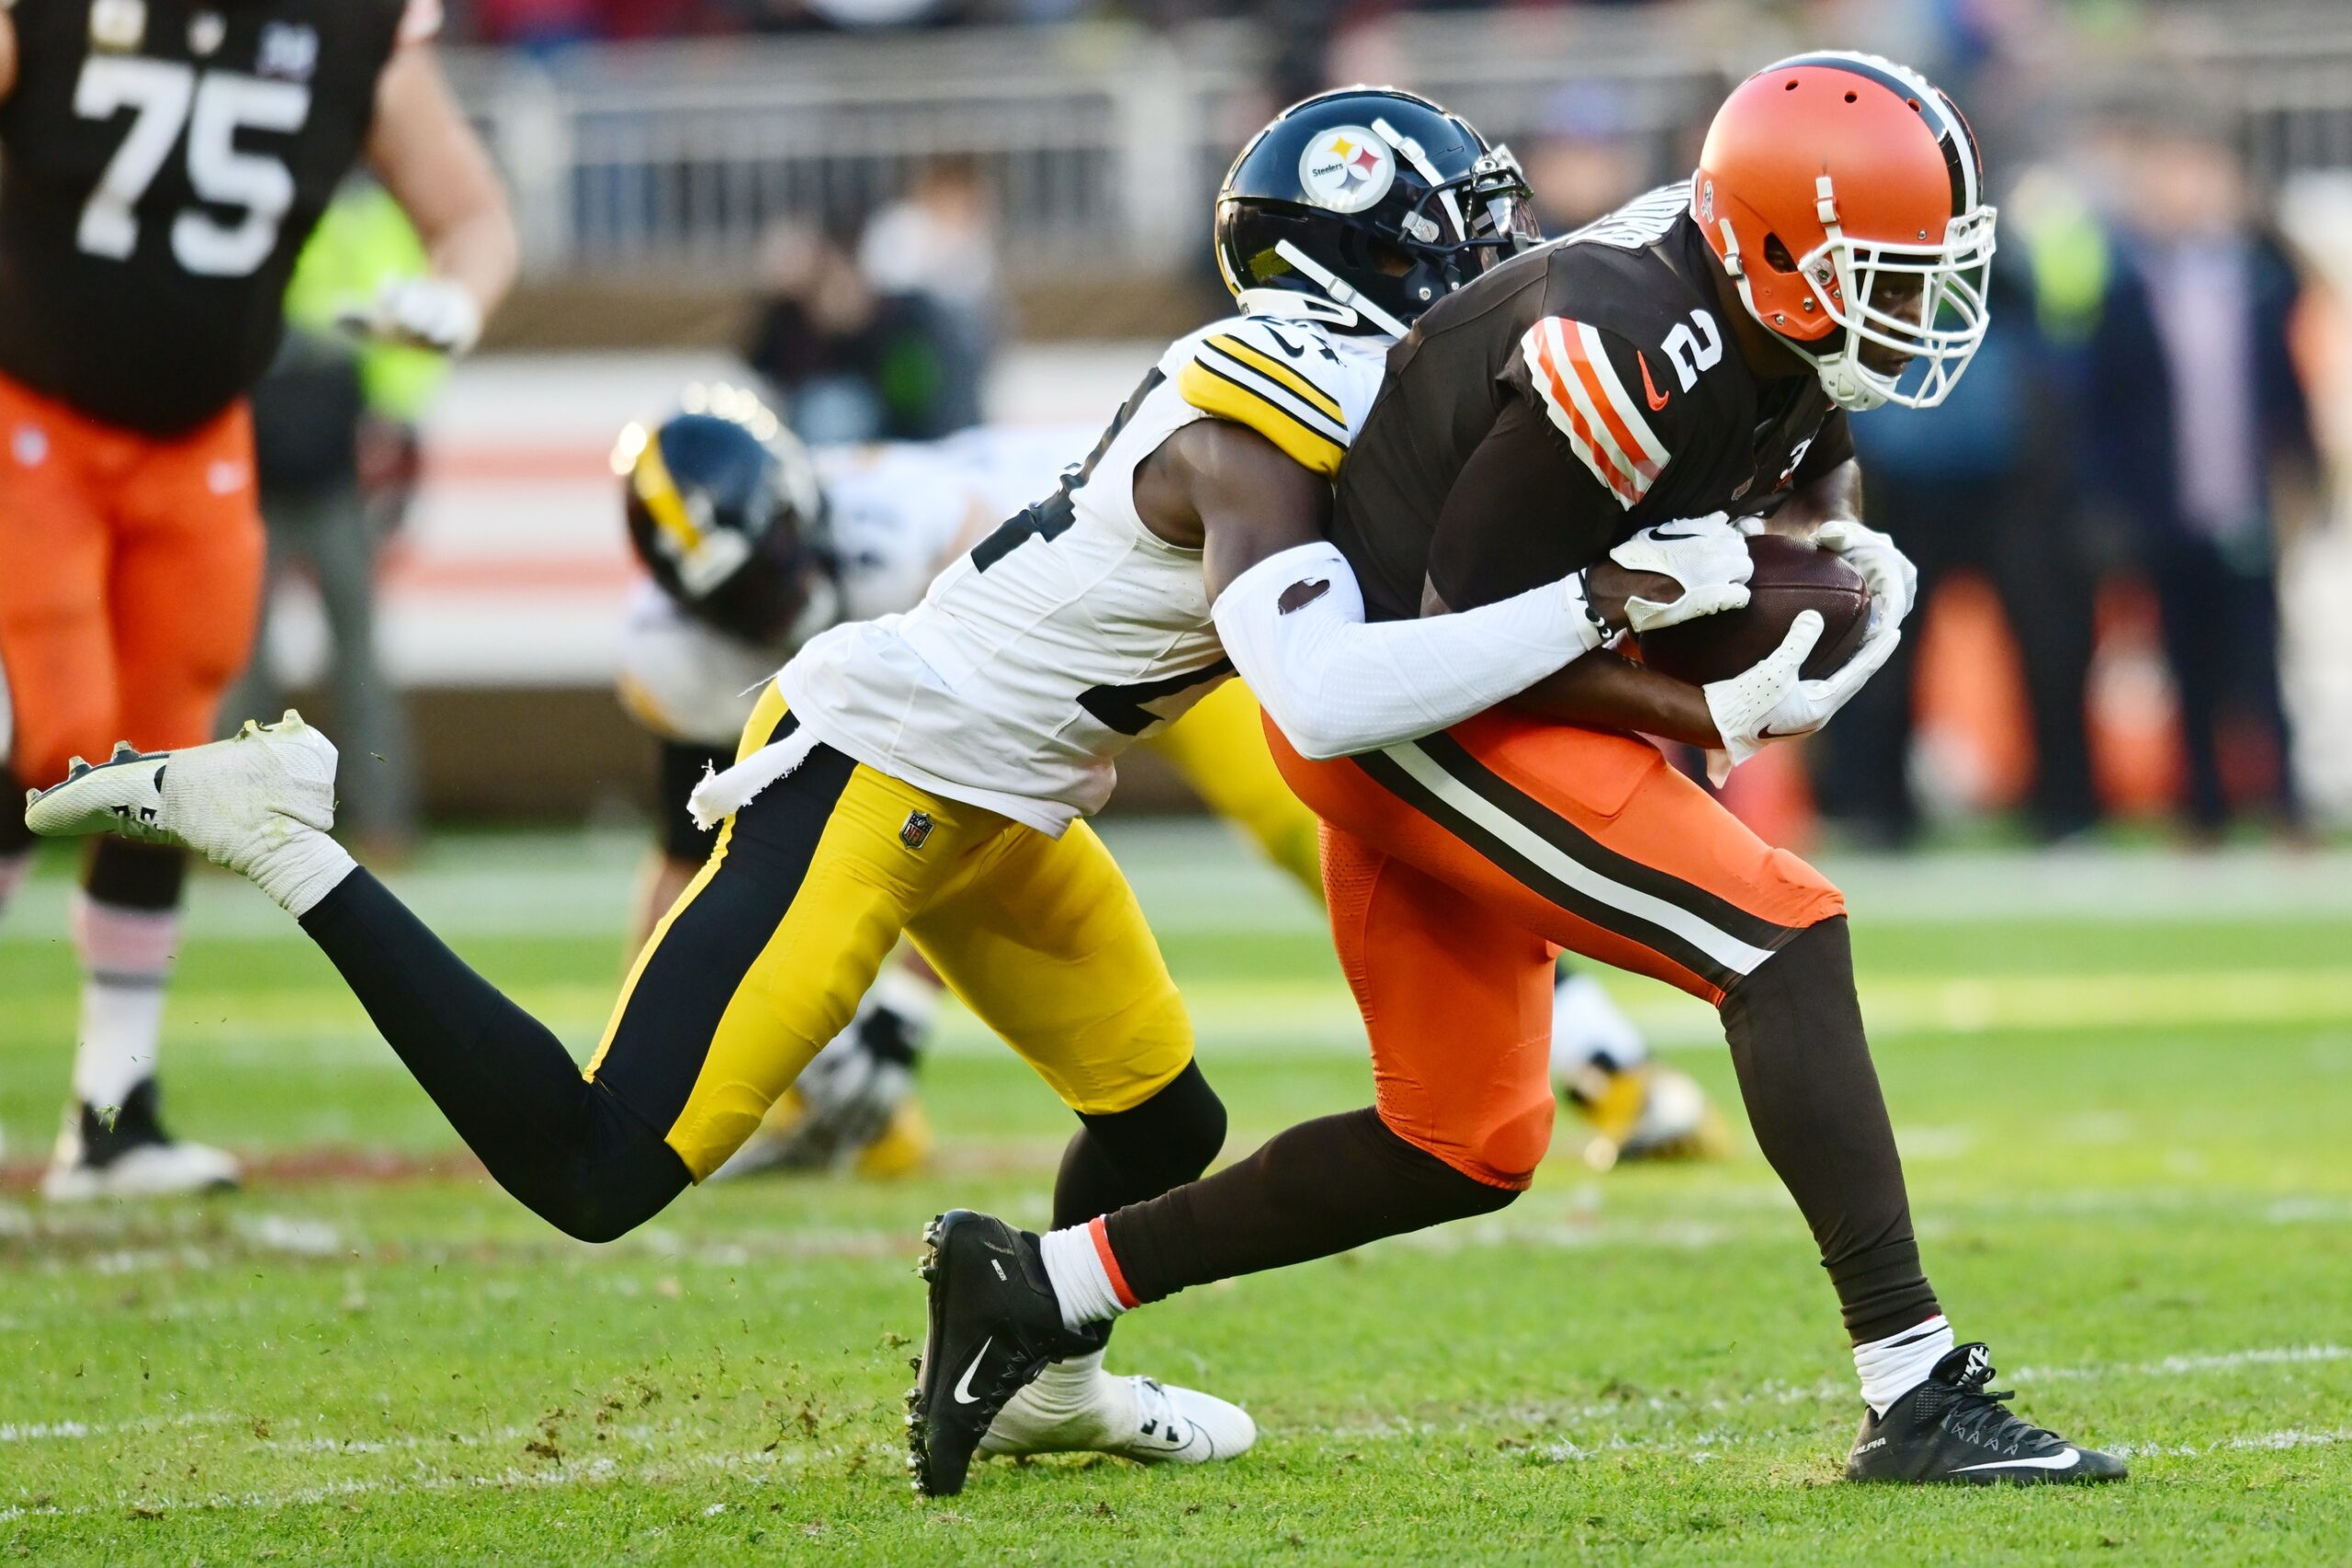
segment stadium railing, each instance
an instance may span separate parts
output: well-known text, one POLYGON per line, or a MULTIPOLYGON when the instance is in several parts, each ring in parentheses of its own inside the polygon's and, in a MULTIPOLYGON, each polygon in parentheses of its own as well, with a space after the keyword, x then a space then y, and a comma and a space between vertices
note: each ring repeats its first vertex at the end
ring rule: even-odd
MULTIPOLYGON (((969 153, 995 184, 1008 222, 1054 254, 1143 274, 1197 266, 1203 206, 1231 152, 1270 108, 1257 85, 1271 43, 1254 24, 1224 20, 1160 32, 1116 23, 967 29, 882 38, 761 39, 578 49, 546 61, 492 51, 452 51, 452 74, 511 179, 534 273, 661 273, 716 280, 744 276, 770 224, 783 218, 854 228, 860 214, 894 196, 927 158, 969 153)), ((1745 9, 1697 6, 1521 9, 1402 17, 1382 57, 1409 65, 1408 85, 1448 101, 1499 139, 1526 138, 1542 124, 1546 102, 1566 83, 1609 83, 1625 128, 1671 141, 1745 65, 1792 46, 1745 9)), ((2060 69, 2126 94, 2139 79, 2187 82, 2238 118, 2257 169, 2267 178, 2302 168, 2352 165, 2352 20, 2334 6, 2163 10, 2139 36, 2071 40, 2060 69)))

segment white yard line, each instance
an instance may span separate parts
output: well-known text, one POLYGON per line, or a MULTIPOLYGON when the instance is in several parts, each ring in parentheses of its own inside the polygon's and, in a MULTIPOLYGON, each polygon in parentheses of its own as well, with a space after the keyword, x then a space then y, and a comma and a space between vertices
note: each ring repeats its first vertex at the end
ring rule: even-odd
MULTIPOLYGON (((1917 856, 1826 856, 1821 865, 1846 891, 1858 919, 1886 924, 1985 920, 2015 917, 2107 924, 2222 919, 2278 923, 2352 913, 2352 852, 2245 850, 2184 856, 2156 851, 2082 850, 2059 852, 1983 851, 1917 856)), ((634 833, 601 830, 455 840, 387 881, 428 923, 454 937, 611 935, 617 943, 626 923, 644 839, 634 833)), ((1164 934, 1320 932, 1321 914, 1301 890, 1243 847, 1229 830, 1208 819, 1113 818, 1102 829, 1154 923, 1164 934)), ((224 875, 205 874, 191 885, 191 925, 209 941, 300 942, 297 927, 258 894, 224 875)), ((67 882, 52 872, 29 884, 11 908, 8 939, 52 941, 65 934, 67 882)))
MULTIPOLYGON (((1295 1433, 1344 1442, 1408 1442, 1511 1425, 1577 1426, 1552 1442, 1502 1449, 1526 1464, 1576 1463, 1634 1453, 1673 1454, 1701 1464, 1757 1438, 1722 1426, 1690 1434, 1637 1435, 1623 1429, 1627 1414, 1720 1414, 1744 1407, 1804 1404, 1850 1404, 1855 1395, 1848 1382, 1826 1379, 1810 1387, 1770 1382, 1741 1394, 1700 1400, 1670 1395, 1567 1406, 1514 1405, 1441 1424, 1389 1419, 1356 1424, 1269 1428, 1273 1435, 1295 1433)), ((628 1481, 655 1485, 677 1482, 690 1472, 718 1472, 761 1483, 774 1472, 874 1445, 832 1443, 813 1450, 796 1444, 684 1455, 630 1467, 608 1458, 538 1468, 506 1466, 492 1473, 363 1477, 285 1488, 172 1499, 125 1494, 110 1503, 0 1506, 0 1523, 27 1517, 282 1508, 366 1496, 481 1489, 552 1489, 628 1481)), ((2352 1360, 2352 1348, 2314 1344, 2176 1355, 2154 1361, 2023 1370, 2009 1375, 2018 1382, 2081 1381, 2132 1376, 2184 1376, 2250 1367, 2352 1360)), ((342 1438, 256 1438, 257 1448, 301 1458, 481 1449, 527 1439, 542 1428, 516 1423, 478 1433, 342 1438)), ((2352 1428, 2285 1428, 2181 1444, 2116 1445, 2125 1457, 2188 1457, 2224 1451, 2276 1451, 2352 1443, 2352 1428)), ((159 1431, 173 1427, 238 1424, 253 1418, 223 1412, 206 1412, 109 1425, 69 1421, 0 1425, 0 1442, 73 1440, 159 1431)), ((673 1438, 694 1422, 615 1425, 611 1435, 637 1443, 673 1438)))
POLYGON ((147 1433, 184 1427, 234 1425, 250 1420, 250 1416, 230 1412, 210 1411, 143 1417, 126 1422, 93 1423, 73 1420, 0 1423, 0 1443, 71 1440, 147 1433))

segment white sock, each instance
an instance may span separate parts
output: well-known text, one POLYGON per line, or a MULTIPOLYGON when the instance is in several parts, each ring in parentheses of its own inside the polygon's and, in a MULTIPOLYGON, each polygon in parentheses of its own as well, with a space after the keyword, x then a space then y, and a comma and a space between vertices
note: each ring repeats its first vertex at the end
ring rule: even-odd
POLYGON ((1099 1350, 1051 1362, 1029 1386, 1040 1404, 1055 1408, 1074 1407, 1092 1403, 1097 1395, 1097 1383, 1101 1377, 1104 1351, 1099 1350))
POLYGON ((351 855, 331 835, 305 826, 291 824, 283 840, 256 858, 245 873, 253 882, 297 919, 306 915, 358 866, 351 855))
POLYGON ((1098 1217, 1085 1224, 1049 1232, 1040 1239, 1046 1269, 1060 1305, 1065 1327, 1075 1330, 1091 1323, 1110 1320, 1138 1304, 1116 1270, 1102 1219, 1098 1217))
POLYGON ((177 910, 130 909, 101 903, 77 892, 72 904, 71 925, 85 973, 81 1021, 74 1075, 74 1093, 84 1103, 101 1109, 119 1106, 136 1085, 155 1074, 165 989, 178 940, 180 919, 177 910))
POLYGON ((0 913, 4 913, 15 895, 29 874, 33 858, 32 849, 28 848, 12 853, 0 854, 0 913))
POLYGON ((1939 1314, 1892 1337, 1854 1346, 1853 1353, 1865 1403, 1880 1416, 1896 1401, 1926 1380, 1937 1363, 1954 1348, 1954 1334, 1945 1318, 1939 1314))

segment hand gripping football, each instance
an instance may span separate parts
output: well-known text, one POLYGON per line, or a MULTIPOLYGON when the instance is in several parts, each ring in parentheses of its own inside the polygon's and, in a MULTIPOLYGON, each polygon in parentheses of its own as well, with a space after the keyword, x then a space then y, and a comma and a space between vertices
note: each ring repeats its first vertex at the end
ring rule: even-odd
POLYGON ((1809 608, 1823 616, 1824 633, 1802 669, 1804 679, 1818 679, 1836 671, 1853 653, 1868 629, 1870 596, 1861 576, 1838 556, 1785 536, 1763 532, 1747 540, 1753 566, 1749 603, 1744 608, 1721 612, 1642 635, 1637 640, 1643 662, 1665 673, 1700 685, 1740 673, 1778 649, 1796 615, 1809 608))

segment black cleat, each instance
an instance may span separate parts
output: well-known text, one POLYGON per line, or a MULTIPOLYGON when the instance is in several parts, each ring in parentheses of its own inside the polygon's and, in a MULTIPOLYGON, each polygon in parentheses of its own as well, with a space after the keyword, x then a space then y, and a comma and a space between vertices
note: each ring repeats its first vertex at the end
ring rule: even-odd
POLYGON ((133 1198, 232 1190, 239 1184, 236 1160, 221 1150, 174 1139, 160 1122, 157 1085, 149 1077, 127 1092, 120 1106, 101 1108, 80 1102, 71 1105, 50 1168, 43 1177, 42 1193, 53 1202, 109 1198, 133 1198))
POLYGON ((2078 1483, 2122 1480, 2128 1472, 2123 1459, 2075 1445, 2010 1412, 2004 1403, 2012 1393, 1986 1389, 1994 1374, 1985 1344, 1961 1345, 1939 1361, 1927 1380, 1897 1400, 1882 1417, 1867 1410, 1845 1472, 1849 1481, 1996 1484, 2078 1483))
POLYGON ((956 1209, 936 1218, 925 1231, 926 1254, 920 1271, 929 1286, 928 1331, 915 1385, 907 1395, 910 1466, 917 1494, 935 1497, 953 1495, 962 1490, 974 1451, 1005 1403, 1037 1376, 1050 1359, 1070 1348, 1057 1302, 1046 1277, 1037 1238, 991 1216, 956 1209))

